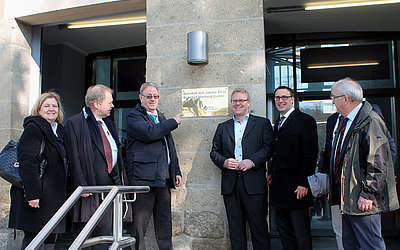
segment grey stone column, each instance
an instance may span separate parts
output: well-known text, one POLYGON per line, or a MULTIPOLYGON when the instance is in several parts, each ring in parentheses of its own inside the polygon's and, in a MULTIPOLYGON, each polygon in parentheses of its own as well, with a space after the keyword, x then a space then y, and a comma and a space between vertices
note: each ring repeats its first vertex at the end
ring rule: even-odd
MULTIPOLYGON (((147 0, 147 80, 160 84, 160 108, 169 118, 181 112, 181 89, 216 87, 229 87, 229 96, 233 89, 239 87, 245 88, 250 92, 252 113, 263 116, 266 114, 265 61, 263 6, 263 0, 194 0, 190 1, 176 0, 147 0), (209 33, 209 64, 200 66, 192 66, 187 64, 186 52, 187 32, 199 30, 209 33)), ((221 173, 209 158, 212 140, 217 124, 231 118, 232 112, 229 116, 219 117, 184 118, 182 123, 173 133, 185 185, 173 191, 173 221, 174 247, 180 249, 228 249, 230 245, 225 210, 220 192, 221 173)), ((148 245, 155 248, 154 235, 151 229, 148 233, 148 245)))
MULTIPOLYGON (((29 114, 28 108, 29 103, 31 48, 30 50, 31 31, 30 27, 19 24, 14 20, 8 20, 2 19, 3 15, 0 14, 0 111, 1 116, 0 121, 0 145, 1 149, 10 139, 18 140, 22 130, 22 125, 24 117, 29 114)), ((21 237, 19 232, 17 240, 13 239, 13 230, 7 229, 8 223, 8 216, 10 203, 9 194, 10 184, 0 178, 0 249, 16 249, 20 248, 21 237)), ((4 10, 0 4, 0 13, 4 10)))

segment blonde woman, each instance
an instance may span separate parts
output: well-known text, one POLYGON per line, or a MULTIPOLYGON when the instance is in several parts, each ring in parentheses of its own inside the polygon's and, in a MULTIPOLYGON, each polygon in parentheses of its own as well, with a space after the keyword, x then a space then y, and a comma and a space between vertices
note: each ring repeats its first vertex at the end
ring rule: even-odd
MULTIPOLYGON (((46 92, 41 95, 36 102, 31 112, 31 115, 25 118, 24 123, 24 130, 20 139, 18 147, 18 158, 20 173, 23 180, 24 189, 11 186, 11 206, 9 223, 9 227, 24 231, 24 238, 22 244, 22 250, 27 246, 66 200, 67 179, 68 167, 66 153, 64 145, 64 128, 60 123, 63 118, 63 113, 59 95, 53 92, 46 92), (42 176, 40 176, 39 165, 44 159, 47 163, 42 176)), ((65 229, 65 220, 63 220, 53 231, 39 249, 54 249, 56 239, 58 233, 63 233, 65 229)))

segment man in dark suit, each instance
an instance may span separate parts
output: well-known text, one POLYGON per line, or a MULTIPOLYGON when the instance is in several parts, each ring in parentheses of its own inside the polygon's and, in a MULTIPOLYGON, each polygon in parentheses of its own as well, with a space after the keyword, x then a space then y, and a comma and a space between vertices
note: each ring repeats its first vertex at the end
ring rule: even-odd
MULTIPOLYGON (((113 106, 112 90, 104 85, 95 85, 88 88, 85 98, 85 106, 81 112, 67 120, 65 124, 68 157, 70 160, 71 176, 73 188, 80 186, 115 185, 122 185, 122 174, 123 166, 119 148, 120 144, 114 124, 108 117, 113 106)), ((74 233, 76 234, 80 232, 98 207, 101 199, 100 194, 84 194, 73 208, 73 219, 74 233)), ((93 231, 92 236, 112 235, 112 210, 110 207, 93 231)), ((94 246, 93 249, 107 249, 107 245, 103 244, 98 246, 94 246)))
POLYGON ((247 249, 246 230, 245 220, 247 219, 250 229, 253 247, 255 249, 271 249, 266 218, 267 214, 266 191, 266 162, 270 155, 272 139, 272 128, 270 123, 267 119, 249 114, 250 97, 247 91, 243 89, 235 89, 232 94, 231 99, 234 118, 219 124, 214 136, 212 148, 210 156, 215 165, 221 169, 222 173, 222 182, 221 187, 228 219, 231 245, 233 249, 247 249))
POLYGON ((134 185, 143 185, 150 186, 150 192, 145 194, 137 194, 136 201, 133 205, 133 223, 132 234, 136 239, 135 249, 146 249, 144 238, 151 215, 153 215, 155 232, 157 242, 159 249, 172 249, 171 194, 170 188, 180 187, 183 183, 175 147, 171 132, 176 129, 181 122, 180 113, 173 118, 168 119, 157 109, 159 97, 158 85, 150 82, 142 83, 139 96, 141 103, 128 113, 127 118, 127 130, 128 144, 127 148, 128 168, 128 176, 129 184, 134 185))
POLYGON ((293 90, 283 86, 276 89, 274 95, 276 107, 280 113, 274 127, 273 154, 271 168, 271 174, 268 178, 268 184, 270 184, 270 203, 275 209, 279 234, 284 249, 312 249, 312 244, 310 228, 310 216, 309 209, 313 204, 313 198, 309 188, 307 176, 314 175, 318 153, 318 146, 317 127, 314 118, 294 108, 294 103, 295 99, 293 90))

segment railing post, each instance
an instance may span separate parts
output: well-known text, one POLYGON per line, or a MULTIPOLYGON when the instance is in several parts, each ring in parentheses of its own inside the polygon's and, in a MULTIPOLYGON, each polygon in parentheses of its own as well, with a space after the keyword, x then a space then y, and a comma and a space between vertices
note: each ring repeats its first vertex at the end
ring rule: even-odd
POLYGON ((101 218, 104 214, 105 211, 118 193, 119 189, 118 186, 114 186, 103 201, 82 230, 74 241, 69 248, 69 249, 73 250, 76 249, 80 249, 83 244, 98 223, 101 218))
POLYGON ((114 200, 113 221, 113 242, 109 248, 109 250, 116 250, 120 248, 120 242, 121 244, 123 237, 122 238, 123 229, 123 225, 122 227, 123 221, 122 215, 123 209, 122 194, 118 194, 114 200))
POLYGON ((118 194, 116 198, 114 200, 114 204, 113 223, 113 229, 114 241, 120 241, 122 238, 122 214, 122 204, 123 206, 122 199, 122 194, 118 194))

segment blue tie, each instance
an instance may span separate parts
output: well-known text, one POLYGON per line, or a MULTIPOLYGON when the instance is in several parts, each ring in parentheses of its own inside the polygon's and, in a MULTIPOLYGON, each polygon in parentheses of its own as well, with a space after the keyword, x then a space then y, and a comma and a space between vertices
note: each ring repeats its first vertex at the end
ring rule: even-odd
POLYGON ((281 128, 282 124, 286 117, 284 116, 282 116, 279 121, 278 126, 278 130, 281 128))
POLYGON ((155 124, 158 124, 157 117, 156 115, 152 114, 150 114, 150 115, 154 121, 155 124))

